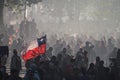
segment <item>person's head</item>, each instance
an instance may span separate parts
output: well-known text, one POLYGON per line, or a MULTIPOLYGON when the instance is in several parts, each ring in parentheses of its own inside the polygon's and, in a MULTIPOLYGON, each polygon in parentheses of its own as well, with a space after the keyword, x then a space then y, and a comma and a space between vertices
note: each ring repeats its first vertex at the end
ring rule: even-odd
POLYGON ((87 46, 89 46, 89 42, 87 40, 86 45, 87 46))
POLYGON ((15 55, 17 55, 17 50, 15 48, 13 51, 14 56, 15 55))
POLYGON ((104 60, 100 61, 100 66, 103 67, 104 65, 104 61, 102 61, 104 60))
POLYGON ((70 47, 70 45, 67 45, 68 50, 70 47))
POLYGON ((93 68, 95 67, 94 63, 90 63, 90 66, 88 67, 93 68))
POLYGON ((100 56, 96 57, 96 62, 99 62, 100 61, 100 57, 98 57, 100 56))
POLYGON ((81 48, 80 47, 79 52, 83 52, 83 48, 81 48))
POLYGON ((65 48, 63 48, 63 53, 66 53, 67 49, 65 48))
POLYGON ((53 48, 51 47, 48 48, 50 49, 48 50, 53 51, 53 48))
POLYGON ((56 62, 56 56, 52 56, 51 60, 52 62, 56 62))

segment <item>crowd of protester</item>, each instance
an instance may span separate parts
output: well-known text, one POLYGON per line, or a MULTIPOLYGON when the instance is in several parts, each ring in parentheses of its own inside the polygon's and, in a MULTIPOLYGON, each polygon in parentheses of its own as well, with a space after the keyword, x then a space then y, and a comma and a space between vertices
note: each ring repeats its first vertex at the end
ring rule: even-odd
MULTIPOLYGON (((31 59, 25 62, 26 71, 24 77, 20 77, 20 72, 22 69, 22 60, 20 55, 21 51, 25 48, 26 42, 31 41, 34 38, 32 37, 30 41, 30 38, 31 37, 38 33, 35 33, 31 35, 30 34, 28 30, 27 33, 21 31, 24 31, 24 29, 20 29, 23 27, 20 27, 19 36, 19 38, 17 33, 18 32, 14 30, 14 26, 6 27, 0 27, 3 29, 0 29, 2 33, 0 33, 0 46, 4 46, 5 45, 9 46, 10 53, 8 58, 4 55, 0 56, 0 80, 119 80, 120 78, 120 49, 116 47, 120 47, 120 42, 119 38, 115 39, 112 37, 108 39, 107 40, 104 36, 101 40, 97 40, 92 37, 86 37, 86 35, 82 35, 74 37, 66 34, 62 37, 61 38, 56 35, 53 35, 47 38, 47 48, 46 53, 37 57, 33 59, 31 59), (6 70, 6 62, 10 62, 10 75, 6 70), (28 35, 29 35, 31 36, 27 36, 28 35)), ((26 25, 29 24, 29 26, 35 26, 34 19, 32 24, 30 24, 30 22, 25 23, 26 25)), ((23 21, 20 25, 21 26, 25 26, 23 21)), ((33 28, 34 27, 30 28, 33 29, 33 28)), ((29 28, 28 26, 27 29, 29 28)))
MULTIPOLYGON (((24 77, 20 77, 20 73, 21 69, 22 69, 20 56, 19 57, 16 49, 13 50, 13 55, 11 60, 10 69, 10 76, 6 71, 6 67, 0 63, 0 80, 119 80, 120 78, 119 73, 120 75, 119 61, 120 63, 120 49, 118 50, 117 55, 115 59, 113 58, 109 59, 111 60, 111 63, 109 67, 105 67, 104 61, 99 58, 101 57, 96 57, 95 63, 90 63, 89 65, 89 60, 87 56, 87 51, 82 51, 82 47, 78 52, 75 58, 74 57, 67 54, 67 50, 66 48, 62 48, 64 49, 56 56, 51 56, 51 58, 48 58, 47 54, 45 54, 41 56, 39 56, 34 59, 29 60, 25 62, 26 71, 24 77)), ((53 50, 50 46, 49 53, 52 53, 53 50)))

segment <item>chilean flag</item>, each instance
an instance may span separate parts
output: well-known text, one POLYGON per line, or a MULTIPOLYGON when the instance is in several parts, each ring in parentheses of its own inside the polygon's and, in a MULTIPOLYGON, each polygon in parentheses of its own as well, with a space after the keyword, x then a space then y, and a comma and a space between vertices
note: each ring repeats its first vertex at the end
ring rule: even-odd
POLYGON ((45 53, 46 51, 46 35, 42 37, 37 39, 38 40, 35 40, 31 42, 30 43, 27 48, 24 52, 24 54, 22 56, 23 60, 26 61, 30 59, 32 59, 40 55, 45 53))

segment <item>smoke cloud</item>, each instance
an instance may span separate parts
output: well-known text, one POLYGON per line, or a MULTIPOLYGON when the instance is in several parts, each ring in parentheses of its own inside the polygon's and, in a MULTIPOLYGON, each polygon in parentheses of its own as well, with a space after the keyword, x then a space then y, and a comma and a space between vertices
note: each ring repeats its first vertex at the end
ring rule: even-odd
POLYGON ((120 24, 119 20, 120 22, 120 0, 44 0, 40 3, 27 8, 27 18, 34 18, 37 24, 37 29, 38 29, 40 33, 44 32, 48 34, 56 34, 54 33, 61 34, 71 34, 69 35, 78 34, 85 34, 89 36, 91 36, 91 35, 97 38, 104 35, 105 36, 109 37, 110 36, 117 36, 118 32, 119 33, 120 24))

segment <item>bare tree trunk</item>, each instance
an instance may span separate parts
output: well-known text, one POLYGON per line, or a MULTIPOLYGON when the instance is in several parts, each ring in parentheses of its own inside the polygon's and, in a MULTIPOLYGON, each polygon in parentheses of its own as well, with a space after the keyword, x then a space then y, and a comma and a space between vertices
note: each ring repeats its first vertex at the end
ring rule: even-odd
POLYGON ((4 4, 4 0, 0 0, 0 24, 3 24, 3 12, 4 4))

